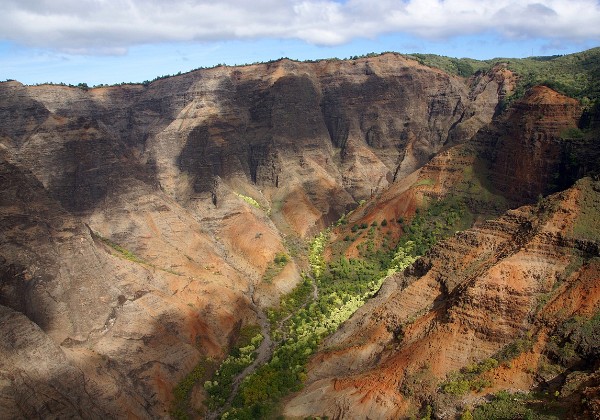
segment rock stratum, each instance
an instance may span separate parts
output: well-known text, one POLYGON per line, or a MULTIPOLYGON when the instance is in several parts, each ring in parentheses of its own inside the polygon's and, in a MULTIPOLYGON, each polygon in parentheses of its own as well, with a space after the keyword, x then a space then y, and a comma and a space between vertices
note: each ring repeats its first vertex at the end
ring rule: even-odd
MULTIPOLYGON (((456 401, 435 400, 436 389, 448 374, 494 355, 517 338, 526 337, 534 344, 508 367, 503 364, 485 372, 496 389, 531 389, 546 380, 527 367, 552 357, 551 338, 574 316, 591 318, 598 312, 599 187, 590 176, 598 169, 597 137, 573 137, 584 111, 578 102, 545 87, 536 87, 502 113, 500 105, 515 89, 518 77, 501 64, 467 78, 457 77, 393 53, 374 57, 301 63, 285 59, 265 64, 204 69, 143 84, 84 89, 54 85, 26 86, 14 81, 0 83, 0 324, 3 337, 0 366, 0 410, 5 417, 155 418, 168 416, 175 386, 204 358, 222 359, 244 326, 263 323, 264 311, 301 282, 301 272, 309 267, 302 251, 306 240, 351 210, 350 223, 411 218, 430 201, 459 196, 469 209, 475 226, 436 246, 410 269, 386 279, 380 292, 325 342, 310 364, 305 389, 286 400, 283 414, 294 417, 308 416, 393 418, 410 415, 426 403, 456 413, 456 401), (283 252, 297 257, 265 282, 275 257, 283 252), (421 388, 406 391, 415 380, 421 388)), ((590 373, 574 392, 578 396, 599 385, 597 375, 590 373)), ((597 346, 592 342, 584 355, 592 360, 584 369, 597 369, 597 346)), ((403 236, 402 228, 392 224, 386 229, 394 239, 403 236)), ((354 256, 362 239, 358 238, 343 251, 354 256)), ((343 226, 332 233, 340 241, 348 228, 343 226)), ((593 400, 580 412, 590 414, 593 400)), ((199 388, 196 408, 203 406, 199 388)))
MULTIPOLYGON (((289 417, 327 416, 331 418, 400 418, 427 414, 426 407, 435 408, 434 415, 440 418, 455 418, 485 401, 492 391, 526 392, 531 390, 564 396, 562 408, 541 409, 542 414, 553 414, 560 418, 596 418, 598 414, 598 359, 599 327, 596 320, 587 325, 586 346, 565 336, 579 337, 571 324, 599 316, 599 271, 600 183, 585 177, 563 192, 540 198, 573 178, 565 153, 589 155, 597 169, 597 154, 590 149, 592 142, 582 143, 565 138, 565 130, 576 127, 582 114, 578 102, 538 85, 469 141, 438 153, 430 162, 351 214, 348 225, 410 217, 429 203, 450 198, 464 202, 475 226, 437 245, 407 270, 387 278, 379 292, 333 335, 327 339, 311 362, 305 389, 287 401, 284 413, 289 417), (565 346, 574 352, 568 357, 563 354, 565 346), (488 386, 473 385, 477 379, 488 386), (454 392, 460 384, 467 388, 454 392)), ((358 235, 343 253, 353 257, 368 235, 358 235)), ((351 229, 342 227, 333 232, 339 239, 351 229)))
MULTIPOLYGON (((581 211, 577 203, 592 203, 595 215, 600 207, 600 185, 586 178, 570 189, 535 206, 525 206, 456 235, 437 246, 410 269, 387 279, 377 296, 366 304, 337 332, 327 340, 319 354, 313 359, 306 388, 287 404, 285 413, 295 417, 326 415, 332 418, 400 418, 425 402, 437 406, 439 414, 450 419, 457 414, 453 405, 437 394, 437 388, 449 374, 497 355, 517 339, 531 340, 530 348, 505 365, 496 366, 484 374, 497 389, 529 390, 540 382, 556 379, 556 374, 540 380, 538 368, 546 360, 542 349, 547 347, 557 326, 576 315, 587 317, 597 314, 600 303, 598 284, 600 269, 598 240, 583 239, 581 233, 589 215, 581 211)), ((595 331, 593 349, 586 355, 589 368, 597 367, 598 335, 595 331)), ((583 389, 590 385, 578 383, 583 389)))

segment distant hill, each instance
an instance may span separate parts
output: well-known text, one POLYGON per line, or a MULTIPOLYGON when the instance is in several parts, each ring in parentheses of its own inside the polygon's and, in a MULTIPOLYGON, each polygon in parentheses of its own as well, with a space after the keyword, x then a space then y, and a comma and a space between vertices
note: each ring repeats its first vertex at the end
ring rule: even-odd
POLYGON ((567 55, 537 56, 519 59, 511 58, 496 58, 488 60, 478 60, 467 58, 454 58, 429 54, 414 54, 408 55, 425 65, 441 69, 451 74, 468 77, 479 71, 486 71, 500 63, 506 63, 508 68, 520 76, 518 87, 515 93, 515 99, 522 97, 525 91, 529 88, 536 85, 545 85, 559 92, 582 101, 584 105, 597 101, 600 97, 600 46, 586 51, 567 55))

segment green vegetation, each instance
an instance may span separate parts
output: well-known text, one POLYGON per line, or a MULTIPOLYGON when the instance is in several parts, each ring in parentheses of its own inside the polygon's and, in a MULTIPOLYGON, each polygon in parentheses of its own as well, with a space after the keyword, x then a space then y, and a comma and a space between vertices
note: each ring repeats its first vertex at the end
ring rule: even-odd
POLYGON ((309 261, 312 271, 313 275, 317 278, 321 275, 325 267, 325 261, 323 257, 323 253, 324 249, 329 237, 329 230, 325 230, 318 235, 316 237, 311 243, 309 249, 309 261))
POLYGON ((240 332, 239 337, 229 356, 221 363, 212 380, 207 380, 204 384, 204 389, 207 391, 208 397, 206 404, 211 410, 224 406, 232 390, 233 379, 255 360, 256 354, 255 352, 264 338, 260 332, 260 326, 251 325, 243 328, 240 332))
POLYGON ((580 316, 569 318, 560 323, 552 335, 546 349, 546 353, 549 359, 560 366, 561 371, 567 368, 571 368, 576 365, 585 364, 592 366, 600 353, 600 310, 588 319, 580 316))
POLYGON ((310 245, 309 261, 318 285, 319 292, 317 300, 312 299, 313 282, 308 277, 291 293, 281 301, 279 308, 271 310, 268 314, 273 326, 272 337, 280 342, 270 362, 258 369, 242 383, 239 394, 234 401, 234 408, 225 415, 237 418, 258 418, 270 413, 281 397, 289 393, 300 389, 306 374, 305 367, 309 357, 313 354, 323 338, 332 333, 361 306, 371 296, 378 290, 385 275, 385 271, 375 264, 353 259, 348 260, 342 257, 328 264, 324 262, 322 255, 328 235, 326 230, 316 237, 310 245))
MULTIPOLYGON (((272 323, 274 329, 276 329, 278 323, 287 316, 296 312, 309 301, 313 288, 313 284, 311 279, 303 275, 303 281, 298 285, 288 294, 281 298, 279 308, 273 308, 268 310, 267 314, 271 323, 272 323)), ((281 338, 281 334, 276 330, 273 333, 275 338, 281 338)))
MULTIPOLYGON (((308 247, 308 258, 312 275, 303 275, 303 281, 290 293, 282 298, 278 307, 269 309, 266 313, 272 325, 271 336, 276 344, 271 360, 258 368, 242 382, 229 410, 223 414, 223 418, 251 419, 267 417, 275 413, 277 405, 282 397, 301 388, 306 376, 306 363, 325 337, 336 331, 340 325, 377 292, 386 277, 394 272, 404 270, 441 238, 448 236, 470 224, 471 216, 462 202, 455 199, 446 199, 431 204, 420 212, 408 223, 401 224, 405 234, 396 245, 391 243, 390 234, 378 235, 381 230, 380 225, 388 225, 387 221, 357 224, 350 228, 351 232, 362 234, 364 240, 358 247, 359 258, 346 258, 340 248, 328 262, 324 259, 323 254, 329 240, 329 229, 322 232, 313 239, 308 247)), ((211 380, 206 382, 205 388, 211 396, 209 403, 210 408, 220 407, 227 400, 231 387, 231 379, 249 363, 252 349, 240 349, 239 354, 232 353, 220 367, 217 375, 211 380)), ((273 267, 287 262, 287 255, 278 253, 273 262, 273 267)), ((486 386, 480 382, 479 387, 486 386)))
POLYGON ((447 394, 460 396, 472 391, 479 392, 492 385, 492 381, 486 378, 482 377, 482 374, 498 366, 498 361, 493 358, 488 358, 476 364, 469 365, 462 369, 457 373, 450 374, 448 380, 441 385, 441 391, 447 394))
MULTIPOLYGON (((319 291, 317 299, 313 300, 313 281, 308 277, 288 295, 282 299, 279 307, 267 312, 273 326, 272 337, 279 342, 271 361, 258 369, 243 382, 233 404, 233 408, 224 417, 232 416, 236 418, 255 418, 264 416, 272 412, 279 399, 289 393, 300 389, 306 374, 305 367, 309 358, 316 350, 322 339, 332 333, 377 291, 387 274, 395 255, 408 255, 412 250, 410 243, 407 248, 372 250, 362 259, 348 259, 342 256, 328 263, 324 261, 322 254, 328 239, 329 231, 324 231, 313 240, 309 247, 309 261, 319 291)), ((396 269, 404 269, 415 258, 405 259, 397 258, 394 262, 396 269)), ((369 234, 374 235, 375 227, 369 229, 369 234)))
POLYGON ((476 420, 524 419, 541 420, 556 420, 564 418, 568 411, 565 407, 548 397, 540 398, 534 395, 526 393, 509 393, 505 391, 500 391, 494 395, 491 401, 475 408, 472 412, 472 418, 476 420))
POLYGON ((560 133, 560 137, 562 140, 566 140, 581 139, 584 137, 584 132, 579 128, 575 127, 571 127, 564 130, 560 133))
POLYGON ((493 357, 500 363, 508 363, 519 356, 519 355, 532 349, 534 343, 532 339, 528 337, 517 339, 504 347, 498 352, 493 357))
POLYGON ((325 230, 310 243, 308 257, 314 279, 308 276, 289 294, 282 299, 279 306, 267 312, 272 325, 272 337, 278 344, 270 361, 244 380, 230 410, 224 414, 224 418, 259 418, 273 413, 277 404, 282 397, 301 388, 306 375, 306 363, 323 339, 332 333, 378 290, 386 276, 398 270, 403 270, 415 261, 419 253, 423 253, 440 238, 451 234, 468 219, 464 205, 454 200, 449 199, 434 203, 420 213, 405 228, 404 238, 396 245, 390 244, 388 235, 383 235, 383 239, 376 237, 379 223, 355 225, 350 229, 354 232, 367 229, 364 243, 359 246, 360 258, 347 258, 341 255, 326 262, 322 256, 329 238, 329 230, 325 230), (313 295, 313 286, 319 287, 316 299, 313 295))
POLYGON ((342 214, 339 219, 338 219, 334 225, 335 226, 345 225, 348 223, 347 218, 352 212, 348 212, 350 213, 345 214, 347 213, 342 214))
POLYGON ((123 247, 107 238, 104 237, 97 232, 93 232, 93 236, 101 241, 117 252, 118 255, 127 260, 140 264, 150 265, 150 264, 123 247))
POLYGON ((249 196, 244 195, 236 192, 235 194, 239 197, 244 201, 250 205, 258 209, 261 209, 262 211, 262 206, 253 198, 249 196))
POLYGON ((454 74, 464 77, 468 77, 479 71, 485 71, 491 68, 491 65, 489 61, 482 61, 466 58, 455 58, 430 54, 420 54, 416 53, 408 56, 408 58, 412 58, 416 60, 421 64, 431 67, 438 68, 450 74, 454 74))
POLYGON ((487 71, 497 64, 503 63, 512 71, 520 76, 516 90, 504 105, 505 107, 512 101, 521 97, 527 89, 535 85, 546 85, 557 91, 580 100, 586 106, 600 99, 600 48, 596 48, 581 52, 564 56, 530 57, 521 59, 503 58, 497 58, 483 61, 466 58, 461 59, 427 54, 413 54, 407 57, 413 58, 425 65, 441 69, 449 73, 467 77, 481 71, 487 71))
POLYGON ((542 84, 567 95, 584 101, 584 103, 590 100, 598 100, 600 96, 600 85, 598 79, 600 68, 600 47, 579 53, 562 56, 538 57, 532 57, 521 59, 498 59, 494 60, 507 62, 508 68, 521 76, 519 87, 522 91, 534 85, 542 84))
POLYGON ((282 271, 289 261, 289 256, 282 252, 276 254, 272 263, 270 263, 264 273, 262 281, 269 283, 282 271))
POLYGON ((577 184, 581 191, 580 202, 579 206, 581 210, 576 220, 573 230, 573 237, 597 241, 600 240, 600 211, 600 203, 599 194, 593 189, 600 188, 599 182, 593 181, 589 178, 584 178, 577 184))
POLYGON ((414 185, 413 183, 413 187, 424 186, 430 186, 435 185, 435 181, 431 179, 424 179, 417 181, 414 185))
POLYGON ((477 363, 468 365, 459 371, 449 375, 448 380, 441 385, 441 391, 447 394, 460 396, 472 391, 479 392, 492 385, 492 381, 484 377, 483 374, 495 368, 502 363, 508 363, 524 352, 530 350, 533 345, 533 341, 529 338, 521 338, 510 343, 503 348, 493 356, 477 363))
POLYGON ((454 197, 451 197, 432 203, 423 211, 417 211, 414 217, 409 224, 405 224, 399 220, 403 228, 404 234, 399 243, 399 247, 404 248, 410 242, 409 251, 412 256, 424 255, 426 251, 439 241, 453 234, 458 230, 462 230, 471 226, 473 217, 462 200, 454 197))
POLYGON ((282 252, 279 253, 278 252, 274 258, 274 263, 282 267, 286 265, 289 260, 289 259, 288 255, 282 252))
POLYGON ((189 404, 191 392, 195 385, 202 382, 214 368, 214 362, 208 358, 202 358, 192 371, 185 376, 177 385, 173 391, 174 399, 172 403, 170 413, 172 417, 178 420, 186 420, 201 413, 192 413, 192 410, 189 404))
POLYGON ((413 241, 408 240, 403 242, 402 246, 398 246, 395 252, 392 257, 391 261, 388 266, 388 276, 396 272, 401 271, 413 264, 417 260, 418 256, 415 255, 415 245, 413 241))
POLYGON ((275 277, 277 277, 281 272, 283 267, 280 267, 282 266, 276 264, 270 263, 267 267, 264 274, 262 278, 262 281, 266 283, 271 283, 275 277))
POLYGON ((412 372, 408 371, 405 375, 400 388, 400 392, 406 397, 409 397, 433 394, 436 390, 438 381, 435 375, 431 372, 429 364, 422 365, 418 370, 412 372))

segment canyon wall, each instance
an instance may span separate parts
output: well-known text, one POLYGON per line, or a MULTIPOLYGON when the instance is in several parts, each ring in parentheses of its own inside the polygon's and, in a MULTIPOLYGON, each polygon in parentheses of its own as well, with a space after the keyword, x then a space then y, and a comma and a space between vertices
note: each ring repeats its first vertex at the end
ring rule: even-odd
MULTIPOLYGON (((508 389, 526 391, 544 382, 565 381, 560 370, 541 378, 543 368, 555 328, 575 316, 590 317, 600 310, 600 295, 597 283, 600 273, 600 255, 598 222, 590 224, 590 214, 597 215, 600 208, 600 187, 597 182, 585 177, 573 187, 538 204, 509 211, 501 218, 485 222, 475 228, 459 233, 436 246, 407 270, 387 278, 377 295, 356 312, 338 331, 327 339, 311 362, 306 387, 287 402, 284 413, 290 417, 326 416, 333 418, 395 418, 416 415, 425 404, 435 407, 437 416, 453 418, 471 406, 474 401, 440 393, 445 381, 467 368, 494 357, 518 340, 531 341, 531 345, 508 364, 496 365, 485 373, 484 379, 489 381, 488 390, 508 389)), ((593 394, 597 382, 597 357, 590 354, 587 367, 592 373, 590 382, 578 383, 579 392, 593 394)), ((586 412, 588 419, 598 415, 586 412)))
MULTIPOLYGON (((597 316, 600 305, 598 286, 600 187, 597 180, 598 163, 586 166, 597 179, 583 178, 569 189, 542 200, 542 196, 571 182, 568 160, 587 161, 579 156, 596 156, 597 136, 578 141, 565 133, 578 132, 581 110, 577 101, 538 85, 480 131, 469 142, 445 149, 424 166, 351 213, 346 224, 333 230, 334 241, 351 238, 343 253, 347 258, 356 257, 368 239, 366 234, 354 234, 350 226, 369 225, 386 220, 388 226, 376 235, 402 235, 407 223, 419 210, 443 200, 461 203, 476 227, 459 233, 438 245, 407 270, 387 278, 379 292, 323 344, 309 366, 307 386, 286 403, 285 414, 294 418, 307 416, 395 418, 420 415, 425 406, 435 407, 435 415, 450 419, 485 401, 484 394, 502 389, 525 391, 553 386, 557 393, 562 385, 578 392, 571 397, 572 415, 593 419, 597 411, 581 408, 581 395, 593 395, 598 384, 597 357, 590 355, 584 368, 587 385, 569 382, 581 366, 557 367, 553 373, 539 373, 548 367, 557 327, 574 319, 597 316), (511 364, 495 367, 482 376, 491 386, 462 398, 442 393, 443 385, 469 368, 495 357, 520 340, 532 342, 511 364)), ((590 406, 599 402, 591 397, 590 406)))
MULTIPOLYGON (((592 157, 586 167, 569 165, 570 151, 586 156, 590 145, 581 140, 566 146, 565 130, 576 128, 582 111, 575 101, 539 86, 500 116, 498 104, 514 89, 517 78, 502 64, 465 80, 393 53, 374 57, 301 63, 284 59, 264 64, 199 70, 149 83, 84 89, 54 85, 26 86, 14 81, 0 83, 0 330, 5 337, 0 352, 0 410, 9 417, 167 417, 174 386, 201 361, 222 359, 244 326, 258 323, 264 311, 297 285, 308 263, 302 258, 307 239, 353 208, 352 223, 409 218, 427 202, 454 195, 464 200, 474 215, 476 227, 440 245, 408 271, 388 279, 379 294, 327 341, 311 365, 306 389, 291 399, 285 407, 287 415, 347 417, 352 413, 397 416, 415 402, 398 390, 423 369, 435 379, 500 349, 510 338, 529 331, 546 310, 548 317, 560 304, 536 312, 535 299, 551 290, 571 262, 570 248, 590 261, 570 274, 576 285, 597 277, 597 238, 578 234, 579 199, 595 207, 597 185, 590 179, 553 198, 550 207, 523 207, 493 221, 484 220, 566 186, 597 165, 592 157), (267 279, 276 254, 294 254, 285 268, 267 279), (556 173, 570 177, 557 183, 556 173)), ((594 287, 590 294, 571 305, 573 315, 598 306, 594 287)), ((567 297, 574 289, 564 286, 553 302, 567 297)), ((524 388, 533 379, 520 375, 524 388)))
POLYGON ((259 65, 206 69, 155 81, 146 86, 127 85, 86 89, 54 85, 25 86, 15 81, 0 83, 0 133, 2 230, 0 236, 0 300, 4 341, 0 366, 2 411, 10 416, 163 417, 168 411, 173 388, 200 360, 222 357, 242 325, 257 323, 258 309, 274 304, 300 280, 300 269, 293 261, 269 283, 262 280, 275 255, 335 220, 348 209, 423 165, 445 147, 468 140, 480 127, 490 122, 499 100, 511 83, 503 68, 466 80, 429 68, 395 54, 354 60, 301 63, 285 60, 259 65))

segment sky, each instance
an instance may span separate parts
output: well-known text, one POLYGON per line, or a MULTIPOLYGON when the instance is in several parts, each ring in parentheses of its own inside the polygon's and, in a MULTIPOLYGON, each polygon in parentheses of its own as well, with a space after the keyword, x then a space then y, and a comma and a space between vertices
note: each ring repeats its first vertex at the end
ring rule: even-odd
POLYGON ((52 82, 57 83, 98 85, 149 80, 161 76, 219 64, 236 65, 273 60, 283 57, 299 60, 349 57, 373 52, 426 53, 481 59, 566 54, 600 46, 600 0, 265 0, 0 0, 0 80, 14 79, 27 84, 52 82))

